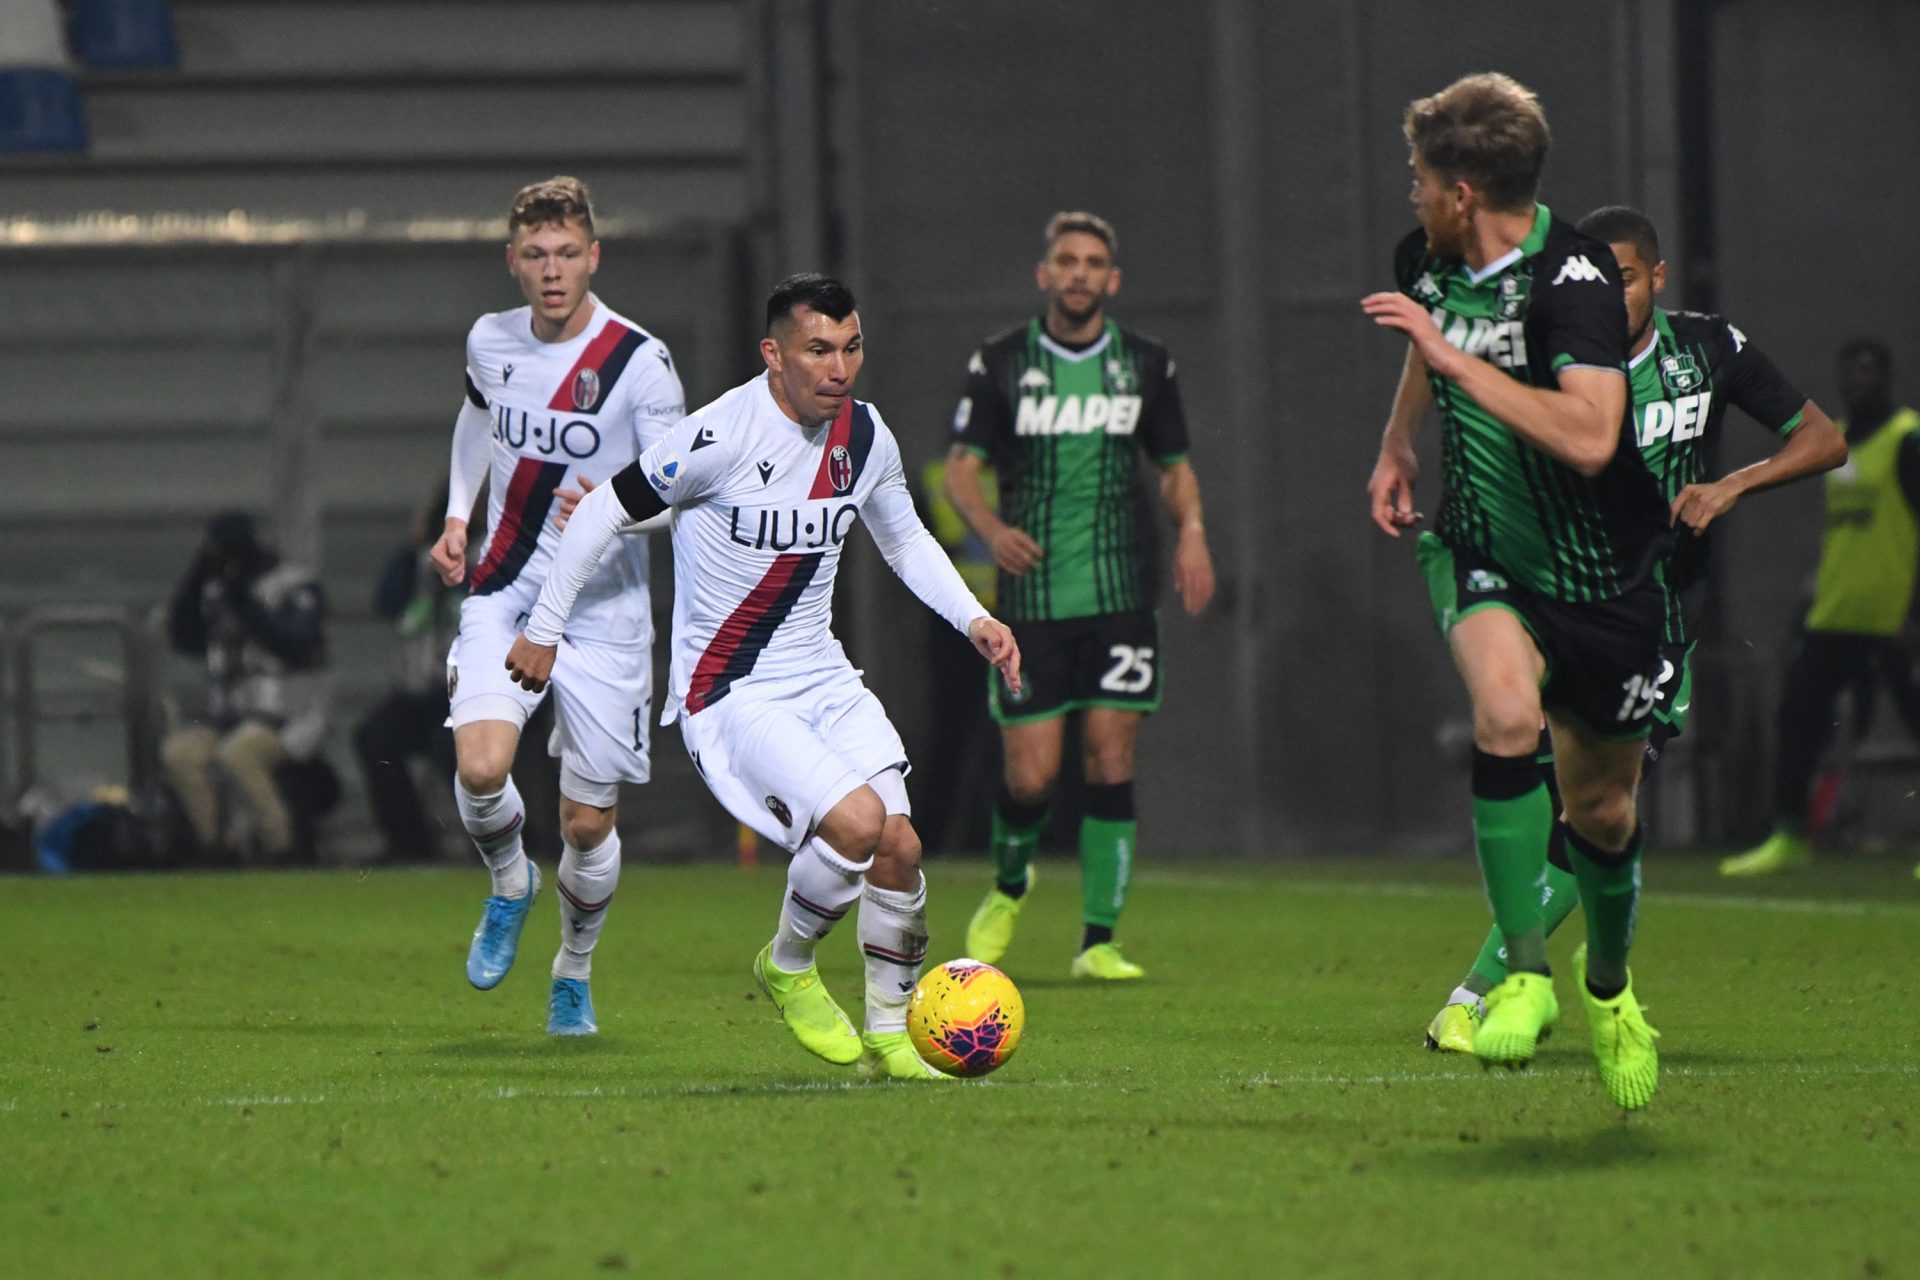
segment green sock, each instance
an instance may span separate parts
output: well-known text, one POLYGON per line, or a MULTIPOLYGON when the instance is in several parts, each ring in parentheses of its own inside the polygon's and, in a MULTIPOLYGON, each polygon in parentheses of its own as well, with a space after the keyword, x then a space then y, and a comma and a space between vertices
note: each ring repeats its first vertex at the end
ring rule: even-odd
POLYGON ((996 883, 1002 890, 1017 896, 1025 891, 1029 865, 1048 820, 1048 806, 1043 803, 1037 806, 1024 806, 1003 788, 996 799, 991 822, 990 846, 996 883))
MULTIPOLYGON (((1545 900, 1541 906, 1543 933, 1550 937, 1581 901, 1579 883, 1574 875, 1549 862, 1547 866, 1545 900)), ((1483 996, 1508 975, 1504 935, 1495 927, 1490 930, 1481 950, 1462 985, 1468 990, 1483 996)))
POLYGON ((1137 842, 1137 831, 1131 782, 1087 786, 1087 809, 1080 826, 1080 850, 1083 897, 1083 923, 1113 930, 1125 905, 1137 842))
POLYGON ((1501 757, 1476 749, 1473 770, 1473 805, 1475 844, 1496 926, 1507 941, 1509 971, 1547 972, 1545 938, 1540 902, 1546 881, 1546 851, 1553 820, 1553 807, 1533 756, 1501 757))
POLYGON ((1625 850, 1618 853, 1604 852, 1572 831, 1568 831, 1568 850, 1576 872, 1586 916, 1588 935, 1587 983, 1592 993, 1606 999, 1622 990, 1628 983, 1628 955, 1632 940, 1641 881, 1641 832, 1636 828, 1625 850))

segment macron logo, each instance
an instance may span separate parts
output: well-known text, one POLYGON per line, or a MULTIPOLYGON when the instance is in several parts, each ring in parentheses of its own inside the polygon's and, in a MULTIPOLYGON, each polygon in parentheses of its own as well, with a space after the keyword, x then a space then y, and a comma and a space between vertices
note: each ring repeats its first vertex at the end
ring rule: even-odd
POLYGON ((1606 276, 1583 254, 1566 260, 1552 284, 1557 286, 1570 281, 1607 283, 1606 276))

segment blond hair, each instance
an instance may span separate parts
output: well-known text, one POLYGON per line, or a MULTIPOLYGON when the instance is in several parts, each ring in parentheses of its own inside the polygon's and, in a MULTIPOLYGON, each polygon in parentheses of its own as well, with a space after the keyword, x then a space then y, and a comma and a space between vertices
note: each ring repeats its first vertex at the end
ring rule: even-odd
POLYGON ((1534 202, 1550 141, 1548 125, 1535 93, 1505 74, 1491 72, 1465 76, 1438 93, 1411 103, 1403 120, 1403 132, 1422 165, 1447 181, 1466 181, 1495 212, 1515 212, 1534 202))
POLYGON ((562 225, 578 219, 590 236, 594 234, 594 221, 590 195, 584 183, 571 176, 560 175, 523 187, 515 196, 509 210, 509 234, 521 228, 532 229, 552 225, 562 225))
POLYGON ((1110 257, 1117 257, 1117 234, 1111 224, 1103 218, 1087 211, 1059 211, 1049 219, 1044 232, 1044 244, 1048 253, 1062 236, 1072 233, 1083 233, 1093 235, 1104 243, 1110 257))

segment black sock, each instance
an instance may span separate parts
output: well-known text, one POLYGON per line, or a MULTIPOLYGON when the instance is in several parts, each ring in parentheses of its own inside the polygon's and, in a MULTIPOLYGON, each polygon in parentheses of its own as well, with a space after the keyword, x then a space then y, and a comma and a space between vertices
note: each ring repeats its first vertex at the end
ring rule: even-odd
POLYGON ((1113 937, 1113 927, 1094 924, 1087 924, 1083 926, 1082 952, 1093 946, 1111 942, 1113 937))

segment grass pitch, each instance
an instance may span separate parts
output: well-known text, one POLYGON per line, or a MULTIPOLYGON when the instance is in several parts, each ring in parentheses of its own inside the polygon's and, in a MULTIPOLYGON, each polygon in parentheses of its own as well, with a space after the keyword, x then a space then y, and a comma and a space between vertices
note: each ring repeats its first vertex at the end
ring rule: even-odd
MULTIPOLYGON (((7 975, 0 998, 0 1273, 32 1277, 962 1276, 1475 1275, 1520 1268, 1609 1276, 1896 1276, 1920 1269, 1919 889, 1905 862, 1841 863, 1758 887, 1729 887, 1704 861, 1654 855, 1635 956, 1637 988, 1663 1034, 1661 1089, 1649 1111, 1623 1118, 1600 1090, 1565 957, 1582 932, 1576 918, 1556 941, 1564 1021, 1530 1072, 1501 1075, 1419 1048, 1422 1026, 1471 959, 1488 919, 1470 861, 1169 865, 1140 876, 1123 933, 1148 982, 1093 990, 1066 981, 1079 900, 1072 867, 1049 868, 1005 965, 1027 996, 1027 1037, 1010 1067, 977 1085, 862 1087, 798 1049, 748 978, 748 961, 772 928, 781 871, 629 866, 595 966, 600 1037, 576 1043, 543 1034, 547 968, 559 926, 546 889, 513 974, 493 993, 469 989, 461 965, 486 882, 481 870, 0 881, 7 975)), ((952 957, 986 876, 983 863, 931 863, 933 957, 952 957)), ((860 985, 850 923, 826 945, 823 970, 845 1004, 860 985)))

